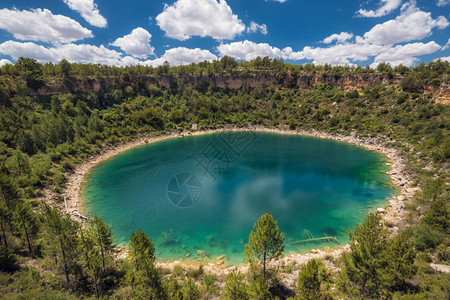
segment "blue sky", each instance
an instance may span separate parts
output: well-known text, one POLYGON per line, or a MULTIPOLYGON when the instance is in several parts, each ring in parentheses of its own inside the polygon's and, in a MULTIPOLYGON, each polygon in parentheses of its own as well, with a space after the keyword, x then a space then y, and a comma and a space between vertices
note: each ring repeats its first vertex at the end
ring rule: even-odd
POLYGON ((362 1, 338 0, 170 0, 163 2, 152 0, 2 0, 0 4, 0 65, 14 62, 19 56, 32 57, 41 62, 58 62, 64 58, 72 62, 105 64, 122 66, 139 64, 157 66, 166 61, 173 65, 217 59, 227 55, 240 60, 250 60, 258 56, 284 59, 288 62, 299 64, 307 63, 341 65, 354 64, 375 66, 381 62, 388 62, 394 65, 403 64, 409 66, 439 58, 450 60, 450 0, 368 0, 362 1))

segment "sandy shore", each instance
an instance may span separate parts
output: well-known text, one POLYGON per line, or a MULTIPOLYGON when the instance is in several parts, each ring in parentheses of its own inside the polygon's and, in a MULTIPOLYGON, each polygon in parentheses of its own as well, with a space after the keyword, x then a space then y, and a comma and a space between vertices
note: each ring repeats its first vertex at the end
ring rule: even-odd
MULTIPOLYGON (((135 140, 109 148, 107 148, 97 155, 88 158, 86 162, 78 166, 73 173, 68 176, 68 183, 63 195, 66 200, 66 210, 74 219, 79 221, 84 219, 82 215, 82 200, 80 193, 84 178, 89 172, 94 167, 100 163, 126 151, 142 145, 153 143, 172 138, 180 138, 187 136, 199 135, 230 131, 246 131, 269 132, 282 134, 301 135, 329 139, 349 143, 382 153, 387 157, 390 170, 388 173, 393 183, 398 189, 397 195, 387 200, 388 204, 383 207, 377 209, 377 210, 389 226, 389 230, 393 235, 400 231, 405 225, 405 213, 404 206, 407 201, 410 200, 418 189, 411 186, 412 176, 407 172, 404 159, 397 149, 388 147, 386 144, 395 141, 389 140, 382 140, 378 138, 361 138, 353 135, 349 136, 339 135, 312 130, 293 130, 271 129, 260 127, 251 127, 242 129, 236 128, 175 133, 158 136, 143 136, 135 140)), ((304 263, 313 258, 323 258, 326 256, 338 257, 342 252, 348 250, 348 245, 334 250, 323 251, 318 249, 314 249, 308 254, 303 254, 291 253, 274 263, 281 267, 285 265, 294 264, 299 265, 304 263)), ((210 263, 205 266, 205 271, 227 274, 231 267, 221 263, 218 264, 210 263)), ((196 264, 192 262, 181 262, 176 261, 168 263, 162 262, 158 263, 160 267, 170 268, 179 263, 183 264, 187 267, 191 267, 196 264)), ((239 269, 245 269, 245 266, 240 266, 239 269)))

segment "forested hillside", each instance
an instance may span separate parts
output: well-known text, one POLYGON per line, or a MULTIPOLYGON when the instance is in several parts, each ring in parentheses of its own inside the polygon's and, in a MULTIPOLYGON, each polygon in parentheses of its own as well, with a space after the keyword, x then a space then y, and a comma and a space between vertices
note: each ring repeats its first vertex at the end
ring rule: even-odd
POLYGON ((172 67, 167 64, 157 68, 139 66, 122 68, 99 65, 72 64, 64 60, 57 64, 41 64, 30 58, 19 58, 15 64, 0 67, 0 219, 1 231, 0 276, 1 296, 7 298, 72 298, 89 297, 185 299, 216 297, 245 299, 298 297, 307 299, 338 298, 448 299, 450 292, 449 274, 436 271, 430 263, 450 266, 449 224, 450 220, 449 188, 450 128, 448 99, 450 95, 450 66, 448 62, 436 61, 409 68, 402 66, 395 67, 382 63, 375 70, 367 67, 340 67, 286 64, 282 60, 258 59, 242 63, 225 56, 219 61, 172 67), (259 125, 267 128, 319 130, 324 132, 365 137, 376 137, 402 152, 413 180, 412 184, 421 188, 407 203, 409 229, 389 239, 386 226, 373 214, 350 235, 351 252, 335 262, 342 271, 333 273, 318 261, 301 268, 297 287, 282 286, 278 274, 289 270, 274 270, 262 278, 258 263, 248 274, 232 273, 225 278, 203 273, 202 268, 185 274, 180 269, 166 270, 155 268, 154 242, 141 230, 130 237, 129 259, 116 258, 113 230, 98 217, 83 226, 55 207, 64 202, 60 195, 48 202, 45 196, 51 191, 59 195, 67 184, 67 178, 78 164, 107 147, 139 137, 191 130, 193 123, 200 129, 241 128, 259 125))

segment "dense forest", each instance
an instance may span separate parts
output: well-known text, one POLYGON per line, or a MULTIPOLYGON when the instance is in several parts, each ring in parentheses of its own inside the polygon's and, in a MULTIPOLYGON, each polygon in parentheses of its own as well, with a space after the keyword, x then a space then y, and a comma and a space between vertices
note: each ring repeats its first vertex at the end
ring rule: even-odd
MULTIPOLYGON (((12 299, 144 298, 149 299, 270 299, 291 297, 297 299, 387 298, 402 299, 448 299, 450 295, 450 274, 436 270, 432 265, 450 265, 449 225, 450 221, 449 187, 450 130, 449 105, 439 100, 450 85, 450 66, 448 62, 436 61, 409 68, 381 63, 378 67, 292 65, 276 59, 259 58, 249 62, 236 62, 233 58, 225 57, 217 61, 172 67, 167 64, 156 68, 140 66, 128 67, 76 64, 64 60, 57 64, 41 64, 30 58, 19 58, 14 65, 0 67, 0 298, 12 299), (113 229, 97 216, 84 225, 74 221, 60 208, 63 201, 61 194, 67 184, 67 178, 81 162, 104 149, 136 138, 190 130, 197 123, 198 129, 245 128, 258 125, 268 128, 318 130, 322 132, 380 138, 389 147, 399 149, 404 157, 414 185, 421 188, 407 203, 407 229, 392 238, 378 215, 373 213, 349 234, 350 251, 335 261, 340 271, 330 271, 321 261, 313 260, 305 265, 280 270, 268 268, 258 258, 256 241, 278 228, 272 216, 264 215, 256 222, 243 255, 251 266, 247 273, 233 272, 223 277, 204 272, 202 266, 186 272, 180 266, 170 270, 156 267, 155 245, 150 236, 140 230, 130 235, 128 258, 117 258, 113 229), (296 287, 283 286, 279 274, 294 269, 300 268, 296 287), (56 196, 48 200, 49 190, 56 196)), ((282 253, 283 234, 279 232, 273 237, 277 249, 272 256, 276 260, 282 253)))

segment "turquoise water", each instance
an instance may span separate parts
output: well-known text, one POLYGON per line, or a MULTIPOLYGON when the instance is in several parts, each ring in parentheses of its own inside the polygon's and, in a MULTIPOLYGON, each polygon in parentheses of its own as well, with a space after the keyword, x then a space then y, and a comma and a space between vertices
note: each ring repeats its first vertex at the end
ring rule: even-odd
POLYGON ((396 193, 387 174, 386 158, 378 153, 345 143, 309 137, 266 133, 241 132, 237 133, 222 133, 172 139, 139 147, 119 155, 101 164, 90 172, 81 194, 85 202, 84 212, 89 215, 98 214, 112 227, 119 243, 126 244, 132 232, 141 228, 155 241, 158 258, 164 260, 192 259, 215 260, 217 256, 226 255, 229 263, 241 263, 245 243, 255 221, 266 210, 273 214, 286 237, 285 251, 303 252, 313 248, 338 245, 331 242, 296 243, 307 238, 306 229, 315 237, 334 236, 344 245, 348 239, 348 231, 364 219, 368 211, 386 203, 386 199, 396 193))

